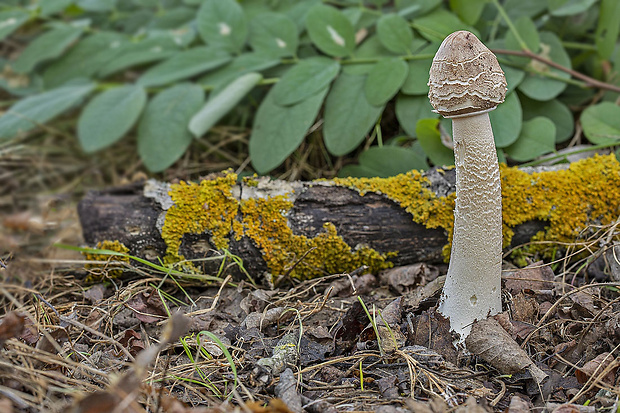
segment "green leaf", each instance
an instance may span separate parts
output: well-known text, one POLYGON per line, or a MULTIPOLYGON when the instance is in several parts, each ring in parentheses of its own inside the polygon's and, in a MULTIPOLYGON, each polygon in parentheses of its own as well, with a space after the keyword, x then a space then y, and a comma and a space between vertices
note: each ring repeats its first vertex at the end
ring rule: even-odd
POLYGON ((612 56, 618 37, 620 30, 620 19, 617 17, 620 16, 620 1, 614 0, 602 0, 600 8, 598 25, 597 26, 595 36, 595 42, 599 56, 603 59, 608 59, 612 56))
POLYGON ((181 29, 187 26, 189 22, 191 22, 195 19, 196 11, 194 8, 180 6, 169 9, 166 9, 164 13, 161 13, 156 16, 151 23, 150 27, 151 29, 170 30, 174 30, 181 29))
POLYGON ((432 12, 420 17, 415 20, 416 28, 424 38, 430 41, 437 41, 441 42, 447 36, 453 32, 460 30, 467 30, 479 36, 478 32, 475 28, 460 21, 456 15, 443 8, 437 8, 432 12))
POLYGON ((169 59, 147 70, 138 80, 138 84, 147 87, 164 85, 181 80, 186 79, 207 71, 214 69, 227 63, 232 59, 228 53, 220 49, 211 47, 196 47, 191 49, 181 52, 169 59))
MULTIPOLYGON (((11 75, 10 71, 8 76, 0 74, 0 89, 4 90, 14 97, 23 97, 33 95, 44 91, 43 82, 40 76, 34 75, 26 77, 22 75, 11 75)), ((7 61, 0 57, 0 71, 8 65, 7 61)))
POLYGON ((29 19, 30 15, 27 11, 20 9, 9 9, 0 13, 0 42, 24 24, 29 19))
POLYGON ((117 0, 77 0, 76 3, 77 6, 84 10, 94 12, 108 12, 113 10, 116 6, 117 0))
POLYGON ((363 140, 365 136, 375 123, 384 107, 371 105, 368 101, 364 92, 365 76, 341 74, 335 81, 325 103, 323 134, 327 150, 333 155, 338 156, 344 155, 356 148, 363 140))
MULTIPOLYGON (((570 79, 570 74, 548 66, 537 61, 531 61, 528 67, 541 74, 529 73, 519 86, 519 90, 532 99, 545 101, 550 100, 556 97, 566 88, 567 84, 565 81, 553 79, 544 74, 548 74, 554 77, 564 79, 570 79)), ((571 70, 571 63, 570 58, 564 48, 560 39, 554 33, 548 32, 540 32, 541 50, 540 55, 571 70)))
POLYGON ((194 41, 197 37, 197 32, 192 21, 184 25, 177 28, 173 30, 153 29, 149 29, 148 32, 149 36, 155 38, 169 38, 177 45, 182 48, 186 48, 190 46, 194 41))
POLYGON ((517 141, 505 148, 506 154, 511 158, 519 162, 523 162, 531 160, 554 151, 555 149, 555 140, 556 128, 552 121, 544 117, 536 117, 523 123, 522 129, 517 141))
POLYGON ((15 71, 21 73, 26 73, 31 72, 38 63, 55 58, 61 55, 73 42, 79 38, 83 31, 81 27, 67 26, 64 26, 52 29, 40 35, 30 43, 21 53, 12 66, 15 71))
POLYGON ((93 90, 95 84, 82 82, 79 84, 68 85, 20 100, 0 117, 0 139, 11 138, 21 132, 25 132, 49 121, 74 106, 93 90))
POLYGON ((426 154, 433 164, 437 166, 445 166, 454 165, 454 155, 453 150, 444 146, 441 141, 440 128, 439 130, 440 124, 438 119, 433 119, 429 118, 419 120, 416 125, 416 133, 418 141, 426 154))
MULTIPOLYGON (((515 21, 514 25, 519 35, 524 42, 528 49, 534 53, 538 53, 540 49, 540 39, 538 31, 533 21, 528 16, 522 16, 515 21)), ((512 31, 508 31, 505 40, 505 45, 508 49, 515 50, 520 50, 522 49, 516 37, 512 31)), ((527 59, 525 59, 526 63, 527 59)))
POLYGON ((520 133, 522 125, 522 108, 517 93, 512 93, 506 96, 505 102, 499 105, 496 109, 489 113, 494 135, 496 145, 499 149, 505 147, 516 141, 520 133))
MULTIPOLYGON (((368 38, 355 50, 354 54, 357 59, 362 59, 366 58, 373 59, 384 57, 394 57, 395 55, 383 46, 376 34, 368 38)), ((374 66, 374 63, 357 63, 353 64, 343 65, 343 72, 347 74, 356 75, 368 74, 374 66)))
POLYGON ((362 29, 370 29, 375 27, 377 22, 382 15, 376 13, 374 10, 366 9, 361 9, 358 7, 353 7, 360 11, 361 16, 355 25, 356 32, 362 29))
POLYGON ((220 47, 230 52, 236 53, 240 51, 245 43, 248 33, 248 25, 242 8, 236 0, 206 0, 201 6, 198 11, 196 23, 199 33, 207 44, 220 47))
POLYGON ((407 21, 399 15, 395 14, 384 14, 377 22, 376 28, 379 39, 384 47, 394 53, 401 54, 411 54, 411 48, 413 40, 413 32, 407 21))
POLYGON ((214 70, 206 74, 199 79, 198 83, 206 86, 217 87, 228 84, 235 79, 245 74, 252 72, 258 72, 275 66, 280 63, 280 59, 260 53, 253 52, 242 54, 236 57, 229 63, 214 70))
POLYGON ((43 77, 46 87, 54 87, 62 84, 72 79, 80 77, 92 77, 105 64, 115 57, 120 51, 120 45, 127 41, 125 37, 117 33, 111 32, 97 32, 83 39, 59 59, 52 63, 45 71, 43 77))
POLYGON ((501 67, 504 72, 507 84, 507 90, 506 94, 508 94, 515 90, 523 80, 526 74, 523 70, 509 66, 510 65, 505 65, 501 67))
POLYGON ((295 56, 299 42, 298 35, 297 26, 290 18, 283 14, 275 13, 263 13, 258 15, 251 21, 249 42, 252 48, 257 52, 267 54, 278 57, 285 56, 295 56))
POLYGON ((484 7, 489 0, 450 0, 450 5, 451 9, 455 12, 460 19, 467 24, 473 25, 479 20, 482 14, 484 7))
POLYGON ((173 86, 157 94, 147 105, 138 126, 138 152, 145 166, 152 172, 160 172, 169 167, 183 155, 192 141, 192 136, 187 127, 189 121, 204 102, 204 92, 199 85, 185 83, 173 86))
POLYGON ((379 106, 388 102, 399 90, 407 77, 409 67, 401 58, 388 58, 386 59, 381 59, 373 68, 366 79, 364 86, 364 90, 368 102, 372 105, 379 106))
POLYGON ((354 164, 350 164, 344 166, 338 171, 337 176, 341 178, 348 177, 377 177, 377 172, 369 168, 362 165, 354 164))
POLYGON ((39 2, 38 7, 39 5, 39 11, 41 16, 45 17, 49 17, 52 15, 60 13, 68 7, 73 4, 73 0, 56 0, 52 2, 48 1, 39 2))
MULTIPOLYGON (((547 1, 535 0, 506 0, 503 5, 503 6, 511 20, 514 21, 523 16, 526 16, 532 18, 538 15, 547 9, 547 1)), ((502 19, 502 24, 506 25, 505 23, 502 19)))
POLYGON ((429 12, 437 7, 443 0, 396 0, 395 3, 396 8, 399 10, 399 14, 404 16, 415 15, 423 15, 429 12))
POLYGON ((296 24, 299 32, 303 32, 305 29, 305 21, 307 14, 310 9, 316 5, 321 3, 321 0, 307 0, 303 1, 293 1, 292 6, 285 11, 286 15, 293 20, 296 24))
POLYGON ((383 146, 381 147, 373 146, 362 153, 359 158, 360 166, 371 172, 371 176, 382 177, 389 177, 408 172, 413 169, 420 170, 425 170, 429 168, 426 158, 423 154, 419 154, 412 149, 395 146, 383 146))
POLYGON ((562 17, 567 16, 571 16, 577 14, 582 13, 588 10, 598 0, 548 0, 548 7, 551 15, 556 16, 562 17))
POLYGON ((86 105, 78 121, 77 127, 78 137, 84 151, 91 153, 106 147, 117 141, 127 133, 138 119, 145 105, 147 98, 145 90, 140 85, 127 85, 105 91, 94 98, 86 105))
MULTIPOLYGON (((429 76, 429 72, 432 62, 432 58, 419 60, 419 59, 409 61, 408 64, 409 68, 408 75, 402 87, 402 92, 411 95, 427 95, 429 90, 428 84, 429 76)), ((432 43, 420 50, 419 54, 423 54, 434 55, 439 47, 440 43, 432 43)))
POLYGON ((331 56, 342 57, 350 55, 355 47, 355 42, 354 29, 351 23, 338 9, 326 5, 318 4, 310 9, 306 17, 306 27, 311 40, 318 49, 331 56))
POLYGON ((604 102, 586 108, 583 112, 580 119, 584 133, 589 141, 594 144, 601 144, 614 143, 620 141, 620 107, 610 102, 604 102))
POLYGON ((262 75, 258 73, 248 73, 238 78, 228 85, 206 103, 202 109, 192 117, 189 125, 189 129, 195 137, 200 137, 210 129, 224 116, 242 100, 254 87, 262 79, 262 75))
POLYGON ((274 87, 273 93, 273 97, 276 103, 283 106, 295 104, 305 99, 323 89, 330 84, 340 71, 340 64, 335 60, 324 57, 314 57, 303 60, 287 72, 274 87))
POLYGON ((354 27, 354 29, 358 28, 359 27, 364 27, 359 25, 360 23, 361 18, 364 13, 363 12, 359 7, 348 7, 340 9, 340 11, 351 23, 354 27))
POLYGON ((328 87, 303 101, 291 106, 281 106, 276 104, 273 95, 273 88, 265 97, 257 111, 249 144, 249 153, 255 170, 260 174, 265 174, 280 165, 290 154, 294 152, 304 139, 306 133, 316 118, 326 95, 328 87))
POLYGON ((399 94, 396 101, 395 112, 400 125, 409 136, 416 136, 416 127, 418 120, 427 118, 436 117, 436 115, 432 112, 433 108, 430 104, 427 96, 410 96, 402 94, 399 94))
POLYGON ((555 143, 563 142, 573 136, 574 126, 574 121, 572 113, 568 107, 557 99, 542 102, 532 100, 522 95, 521 100, 523 108, 523 120, 529 120, 539 116, 544 116, 550 119, 554 124, 556 128, 555 143))
POLYGON ((159 61, 178 54, 179 46, 170 38, 158 37, 143 40, 137 43, 127 43, 121 44, 117 55, 101 68, 98 75, 105 77, 125 69, 135 66, 159 61))

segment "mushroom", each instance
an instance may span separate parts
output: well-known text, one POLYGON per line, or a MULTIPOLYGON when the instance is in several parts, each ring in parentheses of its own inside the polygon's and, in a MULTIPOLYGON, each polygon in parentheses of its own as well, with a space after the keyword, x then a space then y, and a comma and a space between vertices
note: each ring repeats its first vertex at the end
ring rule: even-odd
POLYGON ((457 31, 445 38, 434 57, 430 71, 429 88, 429 99, 436 112, 452 120, 456 173, 456 204, 454 212, 454 228, 449 266, 438 310, 443 315, 449 319, 451 330, 459 334, 461 343, 465 340, 474 321, 484 319, 501 311, 502 221, 501 188, 499 169, 493 134, 488 113, 505 100, 506 81, 502 70, 494 54, 471 33, 466 31, 457 31))

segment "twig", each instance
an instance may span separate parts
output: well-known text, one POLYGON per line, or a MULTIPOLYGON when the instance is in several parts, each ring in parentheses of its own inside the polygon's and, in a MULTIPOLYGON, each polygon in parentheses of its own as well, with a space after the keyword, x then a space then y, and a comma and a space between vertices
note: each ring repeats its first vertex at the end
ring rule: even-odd
POLYGON ((521 345, 523 349, 529 341, 533 336, 540 328, 544 322, 553 312, 560 304, 564 299, 570 296, 586 289, 596 287, 613 286, 620 287, 620 282, 608 282, 604 283, 594 283, 582 286, 566 293, 559 298, 547 311, 541 318, 536 325, 536 329, 529 333, 521 345))
POLYGON ((122 352, 127 356, 129 360, 134 361, 135 359, 125 347, 119 342, 113 338, 106 335, 90 327, 75 320, 73 320, 67 317, 61 316, 60 319, 62 321, 82 329, 86 331, 105 340, 105 342, 111 343, 117 346, 121 352, 122 352))
POLYGON ((597 88, 620 93, 620 87, 618 86, 600 81, 574 70, 563 66, 528 50, 517 50, 493 49, 492 51, 496 54, 510 55, 522 57, 527 57, 569 74, 573 77, 584 81, 587 87, 597 88))

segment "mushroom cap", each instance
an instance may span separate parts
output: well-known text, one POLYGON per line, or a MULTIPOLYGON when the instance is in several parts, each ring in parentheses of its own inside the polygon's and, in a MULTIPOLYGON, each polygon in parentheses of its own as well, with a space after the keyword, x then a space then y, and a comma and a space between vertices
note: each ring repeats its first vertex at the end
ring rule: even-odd
POLYGON ((473 34, 467 31, 457 31, 446 37, 439 48, 433 60, 429 75, 429 99, 436 112, 447 118, 472 115, 487 112, 494 109, 498 104, 503 103, 507 89, 505 77, 495 55, 473 34))

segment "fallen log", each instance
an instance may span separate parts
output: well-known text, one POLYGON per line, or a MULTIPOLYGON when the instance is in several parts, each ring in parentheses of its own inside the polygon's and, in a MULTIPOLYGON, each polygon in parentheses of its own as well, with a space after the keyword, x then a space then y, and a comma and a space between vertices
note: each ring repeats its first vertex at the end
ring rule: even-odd
MULTIPOLYGON (((163 256, 168 263, 207 258, 225 249, 240 257, 252 274, 288 275, 297 278, 309 278, 325 274, 353 271, 361 265, 367 265, 373 270, 419 262, 438 263, 447 256, 452 227, 454 199, 454 170, 431 169, 423 174, 416 171, 386 179, 339 179, 315 182, 288 182, 258 178, 237 179, 233 173, 225 173, 194 183, 167 184, 155 181, 88 193, 78 206, 85 242, 91 247, 104 240, 118 240, 133 254, 153 261, 163 256)), ((604 225, 616 221, 620 212, 620 166, 614 156, 599 156, 553 168, 524 170, 502 166, 502 185, 505 247, 521 245, 531 240, 563 242, 573 242, 590 224, 604 225)), ((193 264, 201 271, 213 274, 219 264, 202 261, 193 264)))

